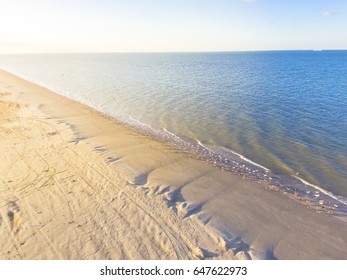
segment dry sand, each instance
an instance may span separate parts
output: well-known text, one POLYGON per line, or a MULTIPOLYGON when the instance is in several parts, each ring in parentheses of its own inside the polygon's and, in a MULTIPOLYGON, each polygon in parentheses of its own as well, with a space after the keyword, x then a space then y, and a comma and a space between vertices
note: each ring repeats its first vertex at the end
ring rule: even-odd
POLYGON ((266 184, 249 181, 219 170, 178 151, 173 147, 155 141, 84 106, 4 71, 0 72, 0 259, 258 259, 347 259, 347 217, 320 213, 278 192, 267 190, 266 184))

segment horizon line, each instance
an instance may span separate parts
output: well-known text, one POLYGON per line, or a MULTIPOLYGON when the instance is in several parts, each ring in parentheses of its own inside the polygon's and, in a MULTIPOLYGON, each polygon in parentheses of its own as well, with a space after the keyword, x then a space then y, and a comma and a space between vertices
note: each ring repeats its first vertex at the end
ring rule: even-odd
POLYGON ((74 51, 52 52, 10 52, 0 53, 0 55, 10 55, 33 54, 151 54, 160 53, 164 54, 183 53, 229 53, 252 52, 267 52, 302 51, 314 51, 318 52, 323 51, 347 51, 347 49, 330 49, 308 48, 303 49, 267 49, 261 50, 263 49, 255 50, 211 50, 189 51, 74 51))

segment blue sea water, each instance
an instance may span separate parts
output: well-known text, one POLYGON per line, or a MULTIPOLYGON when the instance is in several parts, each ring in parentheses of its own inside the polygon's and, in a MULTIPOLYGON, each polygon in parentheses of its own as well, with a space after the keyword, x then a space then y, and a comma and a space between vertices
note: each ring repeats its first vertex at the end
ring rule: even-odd
POLYGON ((256 174, 262 166, 281 182, 286 178, 295 176, 339 196, 347 197, 347 51, 273 51, 265 52, 191 53, 104 54, 46 54, 0 55, 0 68, 44 86, 70 98, 77 100, 164 140, 173 142, 182 148, 190 150, 216 165, 232 172, 256 174), (242 162, 251 164, 244 167, 242 162))

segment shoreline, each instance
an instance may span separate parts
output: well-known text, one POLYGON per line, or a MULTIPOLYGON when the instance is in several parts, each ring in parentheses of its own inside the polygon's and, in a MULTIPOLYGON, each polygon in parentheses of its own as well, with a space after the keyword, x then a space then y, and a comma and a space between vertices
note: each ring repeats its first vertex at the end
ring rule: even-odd
MULTIPOLYGON (((324 102, 324 96, 329 96, 329 89, 322 85, 321 89, 315 88, 319 81, 314 82, 308 95, 304 94, 306 102, 300 102, 300 96, 294 97, 301 110, 293 104, 290 90, 276 96, 277 88, 287 88, 282 79, 273 79, 268 90, 277 97, 267 104, 260 87, 249 88, 254 83, 247 78, 247 72, 240 76, 230 70, 244 59, 239 56, 215 56, 189 57, 181 56, 173 57, 162 55, 147 57, 131 57, 113 54, 62 55, 53 54, 46 57, 35 55, 27 55, 10 57, 4 56, 1 65, 16 75, 109 115, 136 128, 164 138, 163 142, 179 140, 175 137, 168 139, 165 129, 181 138, 186 145, 193 143, 200 150, 199 142, 219 155, 237 159, 237 163, 244 156, 256 163, 265 166, 278 176, 297 176, 338 196, 343 196, 347 205, 346 172, 347 160, 344 155, 346 150, 344 131, 339 120, 343 119, 343 109, 322 118, 312 106, 322 106, 329 111, 329 103, 324 102), (182 81, 176 83, 174 78, 179 68, 166 71, 164 62, 169 58, 181 63, 192 63, 194 71, 189 75, 189 70, 182 81), (201 69, 197 66, 201 59, 218 61, 228 69, 230 79, 221 79, 223 74, 218 68, 214 69, 215 75, 205 66, 201 69), (286 99, 290 108, 285 108, 285 102, 275 103, 282 98, 286 99), (238 96, 233 102, 233 95, 227 94, 229 88, 238 96), (247 103, 248 97, 258 101, 252 105, 247 103), (212 98, 221 88, 221 98, 212 98), (163 75, 158 81, 155 76, 156 72, 163 75), (148 64, 153 70, 146 74, 148 64), (195 89, 191 84, 204 85, 195 89), (242 105, 242 111, 238 111, 239 101, 242 105), (200 115, 201 105, 206 112, 200 115), (202 70, 201 75, 197 75, 196 69, 202 70), (230 110, 224 110, 223 106, 230 106, 230 110), (113 69, 112 63, 120 65, 113 69), (135 67, 135 72, 131 71, 129 67, 135 67), (202 78, 206 73, 210 73, 208 77, 202 78), (189 110, 183 105, 189 103, 189 110), (120 76, 114 80, 114 74, 120 76), (172 89, 166 85, 175 85, 172 89), (234 81, 239 81, 233 88, 234 81), (225 105, 218 100, 225 100, 225 105), (304 111, 307 104, 309 111, 304 111), (245 119, 242 114, 249 114, 245 119), (155 64, 157 60, 164 63, 155 64), (56 67, 50 68, 52 62, 56 67), (315 99, 315 94, 320 97, 315 99)), ((339 109, 337 94, 341 94, 341 87, 334 86, 333 106, 339 109)), ((286 59, 291 56, 274 54, 268 63, 273 63, 278 59, 286 59)), ((296 84, 298 92, 305 89, 305 81, 297 77, 301 84, 293 83, 294 89, 296 84)), ((260 55, 252 57, 259 63, 265 58, 260 55)), ((254 69, 254 74, 264 77, 265 73, 260 72, 256 74, 260 69, 254 69)), ((308 59, 314 61, 319 60, 316 56, 309 55, 308 59)), ((281 70, 274 65, 277 75, 281 76, 281 70)), ((289 76, 296 77, 295 71, 289 76)), ((299 57, 293 54, 293 59, 299 57)), ((332 85, 337 84, 329 80, 332 85)), ((251 170, 257 171, 258 167, 251 170)))
POLYGON ((328 215, 317 212, 279 192, 264 190, 270 187, 263 183, 240 178, 190 157, 133 130, 79 103, 0 70, 0 93, 11 93, 0 97, 0 103, 8 112, 0 124, 0 128, 6 128, 8 132, 1 132, 1 139, 13 138, 2 151, 7 155, 1 170, 8 173, 0 185, 17 195, 10 178, 23 173, 23 161, 32 168, 28 175, 18 187, 23 191, 20 185, 30 185, 26 189, 37 209, 24 200, 24 210, 15 210, 14 201, 17 206, 23 198, 12 198, 0 208, 2 220, 8 220, 6 231, 4 221, 2 228, 10 237, 0 239, 2 251, 6 253, 6 246, 19 249, 33 241, 35 222, 40 224, 41 220, 33 215, 34 211, 50 212, 56 223, 49 221, 42 222, 46 229, 40 233, 44 237, 36 240, 37 254, 20 255, 2 254, 1 259, 34 258, 91 259, 97 258, 126 259, 257 259, 346 259, 347 238, 343 233, 347 221, 345 216, 328 215), (41 157, 48 162, 48 173, 60 166, 61 173, 54 172, 43 180, 48 180, 48 198, 58 185, 63 197, 69 195, 69 190, 59 181, 61 174, 78 178, 71 181, 66 186, 76 189, 68 203, 58 196, 50 201, 48 209, 42 209, 39 202, 43 192, 30 177, 37 173, 38 177, 43 176, 33 161, 45 150, 47 155, 41 157), (11 129, 20 134, 25 126, 27 133, 21 134, 27 146, 43 145, 42 149, 32 155, 30 150, 22 147, 23 159, 19 156, 15 163, 11 160, 16 152, 13 144, 18 137, 11 129), (70 215, 81 217, 77 230, 70 225, 59 219, 56 203, 62 205, 60 210, 70 215), (82 215, 86 206, 79 195, 87 188, 94 189, 95 193, 88 196, 88 204, 96 214, 94 218, 82 215), (105 234, 109 235, 97 240, 104 246, 103 252, 95 256, 96 244, 87 239, 105 234), (77 242, 73 240, 83 228, 93 229, 92 222, 96 225, 93 233, 77 242), (18 220, 24 221, 15 226, 15 213, 28 214, 18 220), (24 245, 15 241, 20 232, 26 237, 24 245), (59 161, 63 157, 72 170, 65 170, 59 161), (101 223, 106 220, 113 221, 102 228, 101 223), (118 233, 117 238, 111 236, 114 229, 118 233), (143 248, 142 255, 134 248, 143 248), (58 142, 52 138, 63 135, 58 142), (101 208, 106 213, 104 218, 100 213, 101 208), (133 233, 128 232, 126 225, 132 229, 133 233), (60 148, 64 148, 67 152, 62 153, 60 148), (85 249, 86 244, 90 244, 90 248, 85 249), (42 133, 48 137, 42 139, 42 133), (6 171, 10 166, 12 171, 6 171))
MULTIPOLYGON (((61 92, 56 92, 52 89, 47 89, 51 92, 68 99, 78 105, 84 106, 94 113, 115 122, 117 124, 125 127, 147 137, 151 140, 158 141, 167 146, 180 153, 184 153, 196 160, 201 160, 223 171, 229 172, 233 175, 267 184, 269 189, 282 193, 290 198, 298 201, 315 210, 331 214, 345 216, 347 215, 347 197, 334 193, 320 185, 314 184, 294 174, 283 174, 273 173, 272 170, 232 150, 222 147, 217 148, 206 146, 197 139, 183 139, 164 128, 163 130, 157 129, 130 117, 131 122, 113 116, 83 102, 75 99, 61 92)), ((28 80, 13 73, 3 70, 8 73, 45 89, 45 85, 41 85, 35 81, 28 80)))

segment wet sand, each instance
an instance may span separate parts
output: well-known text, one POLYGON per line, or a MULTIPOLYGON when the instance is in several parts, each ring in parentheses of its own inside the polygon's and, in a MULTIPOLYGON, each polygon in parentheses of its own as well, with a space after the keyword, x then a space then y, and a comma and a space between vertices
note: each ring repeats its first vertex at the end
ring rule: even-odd
POLYGON ((330 214, 271 189, 265 182, 255 182, 218 169, 214 166, 194 158, 170 145, 158 142, 89 108, 15 76, 4 71, 0 71, 0 202, 0 259, 347 259, 347 216, 330 214))

